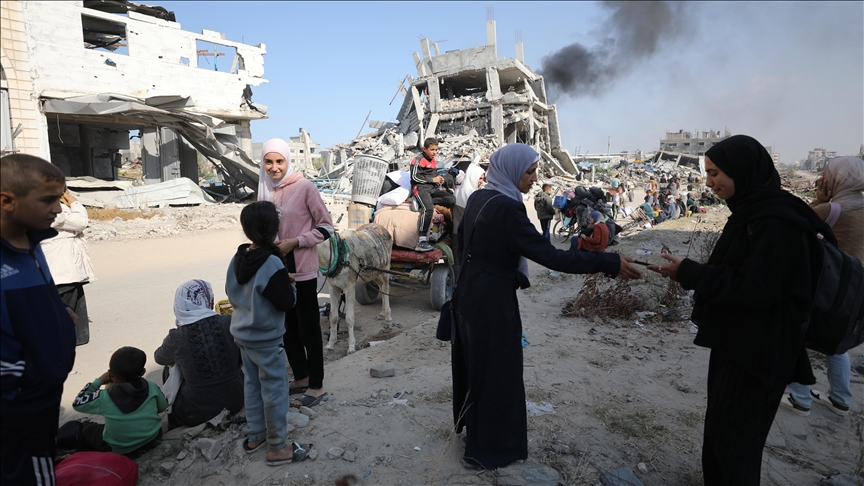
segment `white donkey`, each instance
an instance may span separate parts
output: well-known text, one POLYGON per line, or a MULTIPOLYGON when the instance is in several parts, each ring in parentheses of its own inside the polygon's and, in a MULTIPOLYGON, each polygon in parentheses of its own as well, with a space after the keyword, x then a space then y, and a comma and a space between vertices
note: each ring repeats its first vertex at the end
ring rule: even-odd
POLYGON ((319 266, 330 287, 330 334, 326 349, 332 350, 337 339, 337 328, 340 320, 339 309, 341 295, 344 293, 346 298, 345 314, 349 332, 348 353, 353 353, 355 349, 354 325, 355 285, 359 283, 365 285, 365 282, 376 283, 382 296, 382 309, 377 319, 392 322, 391 311, 389 303, 389 275, 366 267, 389 269, 393 239, 389 232, 381 225, 370 223, 353 230, 346 230, 335 234, 317 246, 319 266))

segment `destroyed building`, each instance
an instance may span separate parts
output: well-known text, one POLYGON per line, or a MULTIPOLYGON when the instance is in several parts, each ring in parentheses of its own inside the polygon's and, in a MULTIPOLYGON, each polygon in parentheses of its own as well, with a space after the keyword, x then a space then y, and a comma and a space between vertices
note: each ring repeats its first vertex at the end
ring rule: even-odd
POLYGON ((421 52, 413 55, 418 77, 407 76, 400 87, 404 100, 394 122, 371 121, 369 126, 377 131, 328 149, 320 175, 324 177, 337 177, 349 166, 354 155, 364 154, 377 156, 391 162, 391 167, 404 167, 418 153, 425 137, 439 138, 439 159, 464 165, 473 160, 487 160, 493 151, 503 145, 517 142, 529 144, 541 154, 541 172, 550 175, 576 174, 577 170, 569 153, 562 147, 556 106, 548 101, 543 77, 525 64, 521 39, 516 44, 516 58, 498 58, 495 20, 486 23, 487 45, 441 53, 439 45, 425 38, 420 41, 421 52))
POLYGON ((225 35, 205 29, 199 34, 182 30, 172 11, 122 0, 25 1, 2 1, 2 42, 0 46, 0 74, 3 104, 2 121, 2 153, 26 152, 49 160, 70 176, 92 176, 106 180, 116 179, 121 159, 120 150, 129 148, 130 133, 140 133, 145 183, 158 183, 185 176, 197 182, 197 160, 199 152, 237 180, 257 186, 257 165, 245 154, 252 150, 251 121, 266 118, 266 107, 252 102, 252 87, 265 83, 263 57, 267 51, 263 43, 255 46, 226 40, 225 35))
POLYGON ((800 164, 800 169, 815 172, 821 172, 824 168, 826 162, 831 159, 837 157, 837 151, 833 151, 827 150, 823 147, 819 148, 815 148, 808 152, 808 156, 800 164))
POLYGON ((705 152, 715 144, 722 140, 732 135, 727 129, 721 136, 719 131, 712 130, 708 131, 701 131, 701 137, 699 132, 692 133, 688 131, 680 130, 677 132, 666 132, 666 137, 660 140, 660 151, 673 152, 693 156, 704 156, 705 152))

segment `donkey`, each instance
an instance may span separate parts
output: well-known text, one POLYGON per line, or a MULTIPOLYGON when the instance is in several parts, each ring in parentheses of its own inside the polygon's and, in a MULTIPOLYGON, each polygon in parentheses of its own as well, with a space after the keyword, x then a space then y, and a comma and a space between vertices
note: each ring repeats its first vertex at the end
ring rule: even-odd
POLYGON ((388 323, 392 322, 389 300, 389 274, 369 269, 368 267, 389 269, 393 239, 389 232, 381 225, 370 223, 353 230, 338 232, 317 246, 319 266, 329 282, 331 307, 330 318, 330 334, 326 349, 332 350, 337 339, 337 328, 340 320, 339 309, 341 295, 344 293, 346 298, 345 314, 349 333, 348 354, 355 352, 354 324, 355 284, 376 283, 382 296, 382 309, 377 319, 383 319, 388 323))

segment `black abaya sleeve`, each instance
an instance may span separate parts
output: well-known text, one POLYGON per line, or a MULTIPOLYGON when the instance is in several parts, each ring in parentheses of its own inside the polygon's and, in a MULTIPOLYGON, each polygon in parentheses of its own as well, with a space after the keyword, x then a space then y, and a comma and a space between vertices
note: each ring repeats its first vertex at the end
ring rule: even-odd
POLYGON ((753 223, 753 235, 739 237, 738 245, 748 245, 750 253, 740 266, 700 264, 688 259, 683 260, 678 271, 677 279, 685 289, 694 289, 705 301, 715 305, 758 309, 782 303, 792 294, 808 299, 810 295, 810 258, 806 235, 792 223, 778 219, 764 219, 753 223))
POLYGON ((604 273, 614 277, 620 271, 620 256, 614 253, 594 252, 570 250, 566 251, 555 248, 550 241, 540 234, 528 218, 524 205, 516 201, 509 199, 505 202, 509 216, 507 232, 502 231, 502 235, 506 235, 508 250, 525 257, 552 270, 575 274, 604 273))

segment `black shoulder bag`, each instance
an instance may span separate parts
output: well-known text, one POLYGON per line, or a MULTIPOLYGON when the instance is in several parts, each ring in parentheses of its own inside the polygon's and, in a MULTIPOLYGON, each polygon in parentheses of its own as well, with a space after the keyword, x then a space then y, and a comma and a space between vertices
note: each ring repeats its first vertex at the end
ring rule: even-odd
MULTIPOLYGON (((436 338, 442 341, 452 341, 452 337, 455 332, 455 313, 453 301, 458 285, 458 278, 452 292, 451 297, 442 307, 436 331, 436 338)), ((480 215, 490 201, 502 195, 499 193, 489 198, 483 205, 475 218, 474 224, 471 226, 470 231, 464 245, 465 250, 460 261, 460 269, 464 270, 468 253, 468 249, 473 235, 473 231, 476 225, 480 215)))

